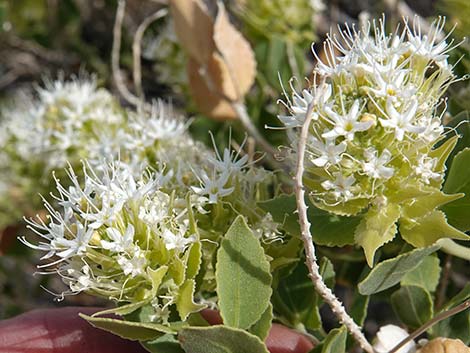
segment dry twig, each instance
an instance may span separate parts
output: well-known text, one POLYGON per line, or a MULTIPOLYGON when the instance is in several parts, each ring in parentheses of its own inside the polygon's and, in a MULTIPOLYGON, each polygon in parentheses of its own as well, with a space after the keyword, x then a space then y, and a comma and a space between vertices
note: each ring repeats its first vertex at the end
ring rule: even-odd
POLYGON ((309 127, 313 117, 312 112, 313 108, 316 103, 315 98, 309 105, 306 114, 305 122, 302 127, 298 143, 297 158, 297 164, 295 178, 295 190, 297 205, 297 209, 299 216, 299 222, 301 229, 301 234, 304 245, 306 258, 306 264, 309 271, 309 276, 311 279, 315 289, 329 306, 340 322, 345 325, 348 330, 361 347, 368 353, 374 353, 374 349, 365 337, 360 328, 346 311, 342 303, 326 285, 320 274, 311 233, 310 230, 310 223, 307 216, 307 206, 305 202, 305 193, 303 185, 304 162, 306 145, 309 131, 309 127))

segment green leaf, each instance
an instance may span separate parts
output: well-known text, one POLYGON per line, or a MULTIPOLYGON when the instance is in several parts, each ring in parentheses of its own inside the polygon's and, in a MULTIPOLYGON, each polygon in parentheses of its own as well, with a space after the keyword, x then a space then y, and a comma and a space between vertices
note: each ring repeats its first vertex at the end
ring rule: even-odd
POLYGON ((156 295, 164 277, 168 270, 168 266, 162 266, 155 270, 154 270, 149 267, 148 269, 147 267, 147 274, 150 279, 152 283, 151 298, 149 299, 153 299, 156 295))
POLYGON ((429 157, 433 158, 437 158, 437 162, 435 166, 435 171, 443 172, 445 169, 445 164, 449 156, 454 149, 460 137, 456 135, 448 139, 438 147, 434 149, 429 153, 429 157))
POLYGON ((202 261, 202 257, 201 244, 198 240, 198 242, 193 243, 187 252, 186 257, 186 277, 187 279, 191 279, 195 278, 199 271, 200 266, 202 261))
POLYGON ((358 285, 359 292, 363 295, 370 295, 387 289, 399 283, 406 273, 416 268, 423 260, 427 256, 438 250, 439 246, 432 246, 424 249, 416 249, 398 256, 394 258, 386 260, 376 265, 366 277, 358 285))
POLYGON ((174 335, 170 334, 166 334, 156 339, 151 341, 141 342, 142 346, 148 351, 152 353, 185 353, 181 346, 179 342, 174 335))
POLYGON ((430 256, 426 256, 418 266, 412 270, 406 273, 399 283, 403 286, 406 285, 415 285, 420 286, 430 292, 434 292, 436 289, 439 282, 440 274, 441 271, 439 257, 431 255, 430 256))
MULTIPOLYGON (((470 344, 470 310, 467 310, 439 322, 432 327, 430 331, 433 337, 447 337, 462 340, 466 345, 470 344)), ((470 284, 467 284, 458 294, 447 302, 440 311, 439 313, 450 309, 462 303, 470 298, 470 284)))
MULTIPOLYGON (((342 246, 354 244, 354 231, 362 218, 359 216, 348 217, 335 215, 316 207, 307 200, 308 208, 308 217, 312 225, 311 229, 314 242, 319 245, 332 246, 342 246)), ((271 200, 258 203, 261 208, 272 215, 274 221, 281 224, 283 229, 288 233, 292 235, 300 235, 300 228, 298 222, 296 200, 294 195, 282 195, 271 200)))
POLYGON ((400 219, 400 233, 403 239, 415 247, 425 247, 433 244, 438 240, 442 238, 451 238, 463 240, 470 240, 469 236, 448 224, 444 212, 435 210, 420 218, 416 219, 408 219, 404 218, 400 219))
POLYGON ((367 316, 367 312, 369 303, 370 296, 366 296, 355 293, 352 304, 351 303, 350 309, 349 311, 350 315, 359 326, 362 326, 367 316))
POLYGON ((402 322, 410 328, 415 329, 423 325, 433 317, 433 302, 430 293, 420 286, 402 286, 399 290, 393 293, 391 297, 391 302, 395 312, 402 322))
POLYGON ((271 303, 269 303, 268 307, 259 320, 252 325, 248 330, 251 333, 257 336, 263 341, 265 340, 268 335, 270 329, 272 325, 273 315, 273 307, 271 303))
POLYGON ((267 348, 258 337, 242 330, 219 325, 210 327, 193 327, 184 329, 180 331, 178 338, 183 348, 186 353, 268 353, 267 348))
POLYGON ((417 218, 422 217, 434 210, 438 207, 449 203, 459 199, 465 195, 461 193, 449 195, 445 194, 438 190, 437 190, 429 194, 413 199, 405 205, 402 209, 402 216, 408 218, 417 218))
POLYGON ((144 341, 155 339, 167 333, 175 333, 170 327, 152 323, 145 323, 120 320, 108 318, 101 318, 88 316, 80 313, 79 316, 89 322, 93 326, 115 334, 126 339, 144 341))
POLYGON ((267 308, 269 304, 272 291, 271 287, 272 277, 270 273, 270 265, 259 242, 247 225, 243 217, 239 216, 235 220, 223 238, 217 254, 216 274, 217 290, 220 311, 225 325, 246 329, 258 321, 267 308))
POLYGON ((397 228, 396 223, 400 215, 400 208, 398 205, 389 203, 386 207, 373 207, 365 214, 355 231, 355 242, 362 247, 364 251, 368 265, 372 268, 376 250, 384 244, 390 241, 395 237, 397 228))
POLYGON ((140 308, 148 302, 148 300, 144 300, 139 302, 131 303, 114 308, 101 311, 97 312, 92 315, 92 317, 100 316, 109 314, 120 315, 122 316, 130 314, 140 308))
POLYGON ((190 314, 201 310, 206 306, 204 305, 194 303, 195 281, 192 279, 187 279, 184 283, 179 289, 178 295, 176 301, 176 306, 182 321, 185 321, 190 314))
POLYGON ((342 327, 331 330, 328 334, 323 343, 323 347, 320 353, 343 353, 346 351, 346 347, 347 331, 343 325, 342 327))
MULTIPOLYGON (((299 262, 293 272, 288 276, 282 279, 279 284, 275 293, 276 299, 275 303, 276 311, 280 311, 283 314, 295 325, 301 323, 309 329, 315 330, 321 328, 321 320, 319 312, 319 306, 321 303, 321 298, 316 292, 308 275, 308 270, 304 262, 299 262)), ((323 257, 320 262, 320 273, 326 284, 331 288, 334 286, 335 276, 333 266, 327 257, 323 257)))
POLYGON ((446 213, 449 224, 450 224, 463 231, 470 230, 470 217, 468 216, 470 213, 470 168, 468 167, 470 164, 470 148, 465 148, 454 157, 443 188, 443 191, 450 194, 455 193, 464 193, 465 197, 444 206, 441 209, 446 213))

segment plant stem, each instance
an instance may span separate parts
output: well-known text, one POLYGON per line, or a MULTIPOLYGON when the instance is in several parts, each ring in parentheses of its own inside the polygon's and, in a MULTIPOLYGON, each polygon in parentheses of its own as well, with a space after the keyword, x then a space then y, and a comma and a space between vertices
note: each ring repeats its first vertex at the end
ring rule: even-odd
POLYGON ((388 353, 394 353, 404 346, 409 342, 423 333, 429 328, 440 321, 457 314, 458 313, 465 310, 470 307, 470 299, 451 309, 441 313, 437 315, 432 319, 419 328, 398 344, 388 353))
POLYGON ((306 257, 306 264, 309 271, 309 275, 316 291, 320 294, 323 299, 331 308, 333 312, 341 323, 344 324, 358 344, 368 353, 374 353, 374 349, 365 337, 360 328, 348 314, 340 300, 334 294, 325 284, 320 274, 314 246, 310 230, 310 223, 307 216, 307 206, 305 202, 305 191, 303 185, 304 162, 306 143, 308 136, 310 123, 312 119, 312 112, 313 108, 316 103, 316 98, 309 105, 306 114, 305 122, 302 127, 298 143, 297 158, 297 163, 295 179, 295 190, 297 205, 297 209, 299 216, 299 222, 301 229, 301 234, 304 245, 306 257))
POLYGON ((142 86, 141 58, 141 52, 142 42, 143 36, 148 27, 154 22, 159 19, 167 15, 168 11, 167 9, 163 8, 154 13, 145 19, 138 27, 135 33, 133 42, 132 46, 133 56, 133 78, 135 90, 138 97, 144 99, 144 94, 142 86))
POLYGON ((437 240, 437 244, 441 246, 441 250, 448 254, 461 258, 465 260, 470 261, 470 248, 459 244, 452 240, 452 239, 447 238, 443 238, 438 241, 437 240))

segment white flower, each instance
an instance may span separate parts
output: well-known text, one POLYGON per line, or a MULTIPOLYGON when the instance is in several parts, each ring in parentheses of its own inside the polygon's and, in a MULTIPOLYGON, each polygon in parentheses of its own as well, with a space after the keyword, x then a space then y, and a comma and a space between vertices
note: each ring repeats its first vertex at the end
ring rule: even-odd
POLYGON ((312 155, 311 160, 313 164, 319 167, 324 167, 328 163, 335 165, 341 161, 341 155, 346 151, 347 145, 345 141, 343 141, 336 146, 334 139, 328 139, 324 142, 312 136, 309 141, 309 145, 312 149, 312 155))
POLYGON ((165 229, 161 235, 167 249, 168 250, 172 250, 174 249, 180 252, 185 251, 186 247, 195 241, 196 237, 192 235, 188 237, 185 237, 186 229, 187 228, 183 227, 174 232, 170 231, 169 229, 165 229))
POLYGON ((437 162, 437 158, 431 158, 425 155, 421 155, 418 161, 418 165, 414 169, 416 175, 420 176, 423 181, 428 185, 431 179, 437 181, 442 178, 442 174, 434 171, 437 162))
POLYGON ((272 216, 269 212, 253 227, 253 232, 256 237, 267 243, 271 243, 281 239, 282 234, 279 230, 279 225, 276 221, 275 223, 272 216))
POLYGON ((359 110, 359 105, 360 103, 357 99, 353 104, 351 108, 348 113, 343 111, 343 115, 340 115, 328 107, 325 108, 325 111, 329 118, 331 119, 334 126, 332 130, 329 131, 322 134, 322 137, 329 139, 333 139, 340 136, 344 136, 349 141, 353 140, 355 132, 359 132, 368 130, 374 123, 371 121, 360 122, 358 119, 360 115, 359 110))
MULTIPOLYGON (((374 350, 378 353, 387 353, 390 351, 399 343, 409 335, 405 330, 397 326, 393 325, 387 325, 381 327, 379 331, 377 332, 376 341, 373 346, 374 350)), ((399 349, 396 353, 414 353, 416 350, 416 343, 412 340, 403 347, 399 349)))
POLYGON ((351 186, 355 183, 356 179, 352 176, 345 177, 340 173, 336 173, 334 181, 328 180, 321 183, 322 187, 326 190, 331 190, 334 197, 338 200, 347 201, 353 197, 353 194, 351 190, 351 186))
POLYGON ((209 203, 217 203, 219 197, 229 196, 233 191, 235 187, 224 188, 229 178, 230 174, 226 172, 217 177, 214 174, 212 179, 203 171, 200 178, 201 187, 191 187, 193 191, 200 195, 208 195, 209 199, 209 203))
POLYGON ((124 234, 121 233, 121 231, 113 227, 107 228, 106 233, 111 241, 103 240, 100 241, 101 245, 104 249, 109 250, 113 252, 124 252, 135 249, 134 240, 134 232, 135 232, 133 224, 129 224, 124 234))
MULTIPOLYGON (((331 96, 332 92, 331 85, 324 85, 314 88, 312 92, 311 91, 304 89, 301 95, 295 91, 295 89, 291 86, 293 94, 291 103, 289 99, 287 103, 282 102, 288 109, 291 115, 279 115, 278 118, 287 128, 301 127, 304 123, 309 104, 316 100, 315 105, 320 106, 325 105, 331 96)), ((318 114, 316 111, 312 111, 314 121, 318 119, 318 114)))
POLYGON ((397 111, 393 104, 393 100, 389 98, 386 105, 386 110, 388 117, 388 119, 379 118, 381 125, 386 128, 390 128, 395 130, 395 137, 398 141, 402 141, 406 132, 415 133, 421 133, 425 131, 425 127, 417 126, 412 124, 413 120, 415 120, 415 115, 417 111, 418 106, 418 102, 416 98, 412 98, 410 106, 402 112, 397 111))
POLYGON ((147 265, 147 260, 145 256, 145 253, 138 248, 136 250, 132 256, 127 255, 120 255, 117 259, 117 261, 125 275, 130 275, 132 278, 145 273, 145 268, 147 265))
POLYGON ((150 199, 146 199, 143 206, 140 207, 138 217, 148 225, 153 226, 158 224, 168 217, 168 206, 170 202, 170 196, 160 191, 155 192, 155 196, 150 199))
POLYGON ((388 179, 392 177, 394 173, 394 168, 385 166, 391 159, 391 153, 386 148, 382 153, 380 157, 378 157, 378 151, 372 148, 369 148, 364 152, 367 162, 363 162, 363 170, 365 174, 375 179, 388 179))
POLYGON ((224 172, 232 173, 233 172, 239 172, 246 164, 248 160, 248 155, 243 156, 237 160, 239 153, 234 153, 229 149, 225 147, 223 155, 223 159, 218 153, 216 149, 216 158, 210 156, 208 159, 209 163, 210 163, 214 166, 216 170, 223 173, 224 172))

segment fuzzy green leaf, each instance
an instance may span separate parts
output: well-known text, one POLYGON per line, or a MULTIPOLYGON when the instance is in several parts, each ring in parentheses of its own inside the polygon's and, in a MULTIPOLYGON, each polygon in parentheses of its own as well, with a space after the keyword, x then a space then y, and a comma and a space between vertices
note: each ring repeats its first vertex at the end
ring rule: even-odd
POLYGON ((391 297, 391 302, 395 312, 402 322, 410 328, 415 329, 421 326, 431 319, 433 315, 433 301, 430 293, 420 286, 402 286, 399 290, 393 293, 391 297))
POLYGON ((257 336, 263 341, 265 340, 268 335, 270 329, 272 325, 273 315, 273 307, 271 303, 269 303, 268 307, 259 320, 252 325, 248 330, 251 333, 257 336))
POLYGON ((346 351, 346 347, 347 331, 343 325, 342 327, 331 330, 328 334, 323 343, 323 347, 322 348, 321 353, 343 353, 346 351))
POLYGON ((441 271, 439 257, 430 255, 432 256, 426 256, 418 266, 405 274, 400 283, 402 286, 407 285, 415 285, 420 286, 430 292, 434 292, 436 289, 439 282, 440 274, 441 271))
POLYGON ((404 276, 410 271, 416 268, 424 259, 427 256, 438 250, 439 246, 434 246, 422 249, 417 249, 400 255, 394 258, 386 260, 376 265, 366 277, 358 285, 359 292, 363 295, 370 295, 387 289, 399 283, 404 276))
POLYGON ((370 209, 363 217, 355 231, 355 242, 362 247, 364 251, 368 265, 372 268, 374 260, 374 256, 377 249, 394 238, 396 234, 396 223, 400 215, 400 207, 395 204, 389 204, 385 207, 379 208, 375 207, 370 209))
POLYGON ((206 306, 204 305, 194 303, 195 281, 192 279, 188 279, 184 283, 179 289, 178 295, 176 301, 176 306, 180 316, 181 320, 185 321, 190 314, 201 310, 206 306))
POLYGON ((170 334, 166 334, 154 340, 143 342, 141 342, 142 346, 148 351, 152 353, 185 353, 181 346, 179 342, 174 335, 170 334))
POLYGON ((448 224, 444 212, 435 210, 420 218, 416 219, 410 219, 404 218, 400 219, 400 233, 403 239, 415 247, 424 247, 432 245, 438 240, 442 238, 452 238, 462 240, 470 240, 469 236, 448 224))
POLYGON ((126 339, 144 341, 155 339, 165 334, 174 332, 171 328, 162 325, 151 323, 134 322, 108 318, 101 318, 89 316, 83 314, 79 314, 80 317, 88 321, 93 326, 115 334, 126 339))
POLYGON ((219 325, 210 327, 196 327, 186 328, 180 331, 178 338, 183 348, 186 353, 268 353, 267 348, 258 337, 242 330, 219 325))
POLYGON ((470 230, 470 217, 468 216, 470 213, 470 168, 468 167, 470 164, 470 148, 465 148, 454 157, 447 177, 443 189, 444 193, 464 193, 465 197, 444 206, 442 209, 445 213, 450 224, 463 231, 470 230))
POLYGON ((220 311, 225 325, 246 329, 258 321, 269 305, 272 292, 271 286, 272 278, 270 271, 270 267, 259 241, 248 227, 243 217, 239 216, 235 220, 225 235, 217 254, 216 274, 217 290, 220 311))

